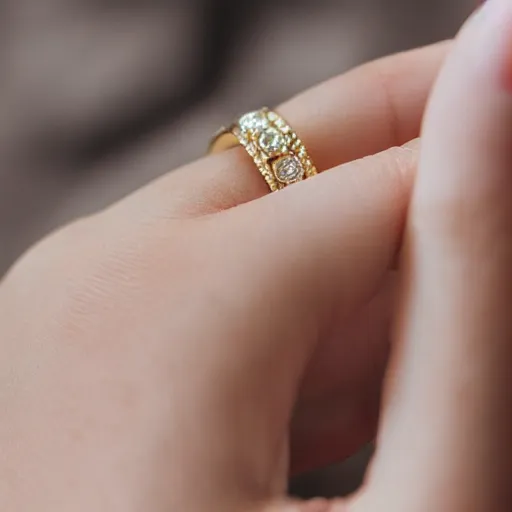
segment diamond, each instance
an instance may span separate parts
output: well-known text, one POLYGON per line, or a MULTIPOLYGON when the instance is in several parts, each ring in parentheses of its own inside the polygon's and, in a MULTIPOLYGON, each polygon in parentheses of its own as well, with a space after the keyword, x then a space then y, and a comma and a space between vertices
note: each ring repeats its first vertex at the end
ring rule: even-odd
POLYGON ((239 123, 240 127, 244 130, 249 131, 260 131, 268 126, 268 121, 266 117, 263 113, 259 111, 255 111, 246 114, 240 118, 239 123))
POLYGON ((274 122, 274 123, 278 128, 282 129, 287 128, 287 126, 283 119, 279 118, 277 118, 274 122))
POLYGON ((275 122, 279 121, 279 118, 275 112, 274 112, 271 111, 267 114, 270 121, 275 122))
POLYGON ((282 183, 288 184, 296 181, 302 178, 305 172, 303 167, 300 161, 297 157, 293 156, 287 156, 280 158, 273 163, 273 169, 277 179, 282 183))
POLYGON ((280 152, 284 146, 284 142, 283 138, 281 134, 278 130, 273 128, 269 128, 269 129, 262 133, 258 141, 261 148, 266 152, 270 154, 274 154, 280 152))

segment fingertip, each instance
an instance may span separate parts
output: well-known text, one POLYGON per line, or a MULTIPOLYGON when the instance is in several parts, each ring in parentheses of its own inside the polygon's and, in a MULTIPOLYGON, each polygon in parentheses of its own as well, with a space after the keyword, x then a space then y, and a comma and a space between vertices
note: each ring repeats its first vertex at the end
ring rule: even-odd
POLYGON ((402 148, 407 149, 411 151, 418 152, 421 146, 421 138, 418 137, 408 142, 402 146, 402 148))
POLYGON ((413 207, 417 213, 415 220, 422 219, 420 225, 439 226, 451 237, 470 217, 475 220, 483 218, 491 205, 503 204, 508 186, 512 186, 512 175, 509 171, 511 154, 510 145, 512 134, 512 4, 507 0, 489 0, 468 22, 462 30, 440 74, 427 108, 422 134, 422 149, 413 207))

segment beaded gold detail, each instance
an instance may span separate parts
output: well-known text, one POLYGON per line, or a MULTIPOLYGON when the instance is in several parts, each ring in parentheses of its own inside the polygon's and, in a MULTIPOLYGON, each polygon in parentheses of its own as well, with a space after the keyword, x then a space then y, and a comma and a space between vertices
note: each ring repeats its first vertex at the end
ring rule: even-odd
POLYGON ((288 124, 279 114, 264 107, 263 109, 245 114, 228 128, 222 128, 214 137, 210 145, 210 152, 215 153, 230 148, 239 144, 243 146, 252 159, 267 183, 271 191, 276 191, 317 174, 317 170, 301 140, 288 124))

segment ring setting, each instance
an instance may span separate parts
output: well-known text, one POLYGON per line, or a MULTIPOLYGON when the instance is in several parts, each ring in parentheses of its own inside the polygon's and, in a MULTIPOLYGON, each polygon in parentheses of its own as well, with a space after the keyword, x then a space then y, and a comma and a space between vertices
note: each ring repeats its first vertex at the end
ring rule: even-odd
POLYGON ((245 114, 229 127, 221 129, 214 137, 210 146, 210 152, 215 153, 237 145, 242 145, 250 156, 267 183, 271 191, 277 191, 287 186, 311 177, 317 174, 317 170, 304 145, 298 136, 284 119, 277 113, 266 108, 245 114))

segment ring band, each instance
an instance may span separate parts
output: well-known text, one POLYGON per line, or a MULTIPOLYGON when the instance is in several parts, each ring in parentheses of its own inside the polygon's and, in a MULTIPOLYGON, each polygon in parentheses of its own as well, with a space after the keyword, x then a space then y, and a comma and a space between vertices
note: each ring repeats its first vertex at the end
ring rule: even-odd
POLYGON ((263 109, 245 114, 228 128, 222 128, 213 138, 209 148, 209 153, 216 153, 241 144, 250 156, 267 183, 271 191, 276 191, 295 183, 316 175, 318 172, 301 140, 288 124, 279 114, 264 107, 263 109))

